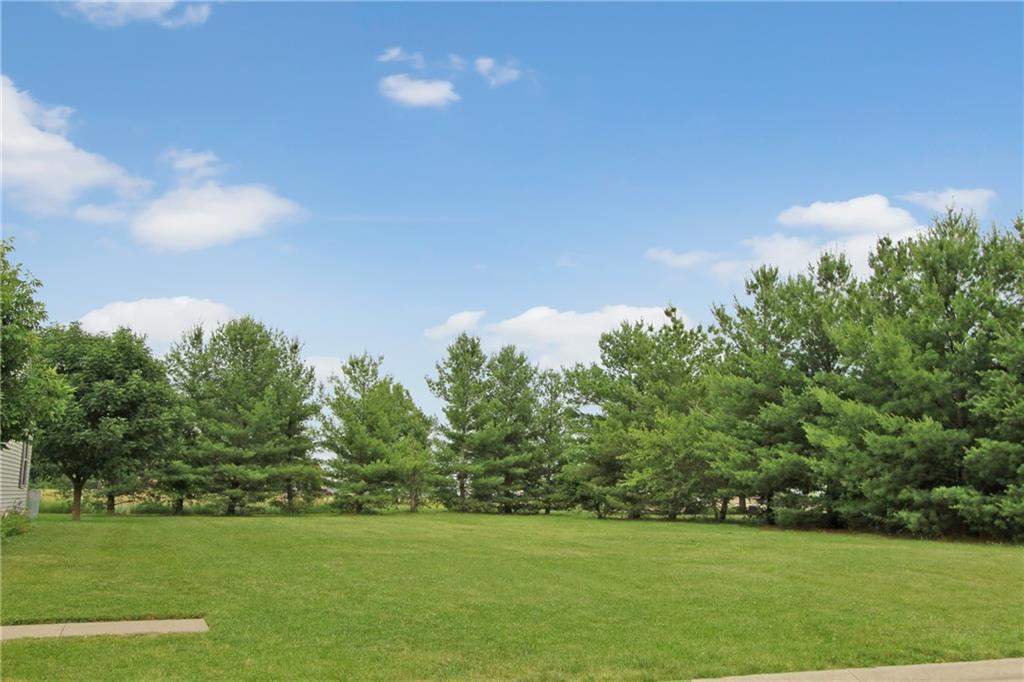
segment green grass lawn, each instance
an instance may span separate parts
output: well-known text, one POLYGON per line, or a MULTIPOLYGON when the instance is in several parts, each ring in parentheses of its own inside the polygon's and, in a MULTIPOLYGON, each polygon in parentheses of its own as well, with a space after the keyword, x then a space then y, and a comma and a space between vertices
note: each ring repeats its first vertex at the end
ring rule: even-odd
POLYGON ((504 517, 436 512, 417 515, 221 518, 199 517, 85 517, 80 524, 45 514, 28 534, 5 541, 2 550, 2 623, 160 617, 205 616, 212 630, 206 634, 13 641, 1 647, 3 680, 112 679, 675 679, 728 674, 1024 656, 1024 548, 906 540, 866 535, 779 531, 733 525, 597 520, 572 516, 504 517))

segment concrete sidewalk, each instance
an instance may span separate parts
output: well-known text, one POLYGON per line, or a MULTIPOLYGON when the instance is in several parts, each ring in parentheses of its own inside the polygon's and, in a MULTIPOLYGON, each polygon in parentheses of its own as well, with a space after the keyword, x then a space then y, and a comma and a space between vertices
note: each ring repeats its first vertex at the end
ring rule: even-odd
POLYGON ((890 682, 1024 682, 1024 658, 1011 658, 986 661, 847 669, 709 678, 693 682, 890 682))
POLYGON ((139 620, 48 624, 0 626, 0 641, 5 641, 24 638, 42 638, 102 635, 117 635, 183 633, 208 632, 208 627, 204 619, 189 619, 139 620))

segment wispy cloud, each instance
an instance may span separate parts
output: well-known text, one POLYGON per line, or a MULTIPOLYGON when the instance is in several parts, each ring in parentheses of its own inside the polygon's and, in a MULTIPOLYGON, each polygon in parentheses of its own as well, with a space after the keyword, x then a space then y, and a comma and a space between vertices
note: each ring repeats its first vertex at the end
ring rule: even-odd
POLYGON ((659 326, 666 321, 663 308, 620 305, 610 305, 591 311, 579 312, 571 310, 562 311, 546 306, 536 306, 510 318, 480 326, 485 311, 466 311, 454 314, 444 323, 425 332, 429 338, 448 339, 463 331, 474 331, 479 333, 486 348, 493 351, 504 345, 513 344, 529 353, 534 360, 544 368, 554 368, 571 365, 577 362, 592 362, 599 358, 598 340, 602 334, 615 328, 623 322, 643 321, 659 326))
POLYGON ((211 13, 211 5, 207 3, 182 3, 166 0, 115 1, 101 0, 80 0, 70 4, 71 10, 95 25, 107 27, 119 27, 134 22, 143 22, 154 23, 169 29, 205 23, 211 13))
POLYGON ((968 189, 947 188, 939 191, 913 192, 899 197, 905 200, 924 207, 935 213, 942 213, 951 207, 975 213, 979 217, 984 217, 987 213, 989 204, 996 198, 996 191, 985 188, 968 189))
POLYGON ((220 172, 220 160, 216 154, 211 151, 195 151, 191 149, 178 150, 172 149, 164 154, 163 158, 171 163, 172 167, 186 179, 196 180, 216 175, 220 172))
POLYGON ((678 252, 665 248, 651 248, 644 253, 648 260, 670 267, 685 268, 701 266, 723 279, 732 279, 744 276, 753 268, 762 265, 774 265, 786 274, 803 272, 825 252, 845 254, 857 276, 869 275, 868 257, 881 235, 897 240, 911 238, 926 228, 906 209, 892 206, 888 198, 880 194, 872 194, 841 201, 818 201, 805 205, 795 205, 779 213, 776 220, 781 226, 800 228, 801 234, 789 234, 777 231, 771 234, 754 236, 740 241, 734 253, 716 253, 705 251, 678 252))
POLYGON ((678 252, 665 248, 656 247, 648 249, 645 253, 645 257, 651 261, 675 268, 688 268, 706 264, 720 257, 718 253, 700 250, 678 252))
POLYGON ((516 81, 520 78, 521 72, 512 59, 503 64, 497 62, 494 58, 486 56, 480 56, 474 62, 476 71, 486 80, 491 87, 495 87, 516 81))
POLYGON ((427 338, 434 339, 447 339, 458 335, 463 332, 472 330, 476 328, 479 322, 484 316, 486 311, 482 310, 472 310, 459 312, 452 315, 442 324, 426 329, 424 334, 427 338))
POLYGON ((386 48, 377 58, 377 61, 382 63, 397 62, 402 62, 409 63, 413 68, 420 69, 424 68, 425 64, 425 60, 421 52, 417 52, 411 53, 407 52, 400 46, 386 48))

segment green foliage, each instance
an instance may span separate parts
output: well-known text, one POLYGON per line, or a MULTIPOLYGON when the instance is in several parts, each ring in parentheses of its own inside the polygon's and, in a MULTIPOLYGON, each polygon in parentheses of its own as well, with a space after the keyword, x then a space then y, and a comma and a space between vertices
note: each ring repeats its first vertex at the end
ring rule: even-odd
POLYGON ((825 414, 819 421, 804 425, 809 438, 827 454, 830 475, 839 490, 837 505, 841 514, 850 524, 923 534, 963 533, 1024 539, 1018 499, 1024 476, 1024 260, 1024 226, 1019 218, 1012 232, 981 233, 974 219, 951 211, 924 236, 897 244, 882 239, 871 259, 873 274, 863 285, 861 313, 836 324, 832 332, 846 369, 815 394, 825 414))
POLYGON ((485 405, 486 426, 476 458, 471 490, 471 497, 477 509, 494 510, 510 513, 524 509, 527 505, 533 480, 536 447, 535 420, 538 405, 535 387, 537 371, 525 355, 512 346, 505 346, 489 359, 486 366, 486 379, 487 399, 485 405))
POLYGON ((202 493, 218 495, 225 500, 227 514, 233 514, 246 505, 284 494, 287 508, 293 506, 297 494, 317 491, 323 473, 312 457, 314 443, 312 421, 318 410, 314 397, 315 381, 312 369, 302 362, 301 343, 246 316, 223 324, 206 337, 202 327, 187 332, 168 354, 169 374, 184 403, 185 426, 178 431, 177 450, 157 473, 164 489, 176 495, 176 509, 181 511, 184 499, 202 493))
POLYGON ((405 387, 389 376, 381 374, 382 358, 365 354, 350 357, 342 368, 341 375, 332 378, 330 394, 326 398, 326 414, 322 422, 322 446, 336 456, 329 466, 336 502, 341 508, 358 512, 381 510, 401 499, 408 500, 411 511, 416 511, 425 493, 434 481, 434 468, 428 443, 431 429, 430 421, 415 404, 405 387))
POLYGON ((31 527, 31 523, 28 517, 25 513, 18 511, 5 511, 0 516, 0 538, 6 538, 27 533, 31 527))
POLYGON ((82 490, 87 482, 97 478, 112 481, 141 476, 169 444, 175 417, 175 398, 162 364, 153 358, 143 339, 124 328, 110 334, 90 334, 74 323, 67 326, 52 326, 42 332, 42 355, 72 390, 71 396, 62 410, 49 416, 42 424, 35 442, 34 456, 72 481, 74 495, 72 514, 78 517, 82 490))
POLYGON ((740 298, 712 309, 712 327, 690 327, 671 306, 661 324, 626 323, 600 337, 600 362, 563 371, 541 370, 513 345, 485 354, 480 339, 463 333, 448 348, 428 386, 444 406, 437 426, 416 406, 406 388, 382 372, 380 357, 352 356, 317 404, 312 370, 302 363, 299 342, 246 317, 205 334, 200 327, 184 335, 165 360, 176 395, 169 395, 161 367, 130 332, 91 336, 75 325, 38 331, 45 314, 33 296, 39 284, 4 256, 4 362, 5 428, 25 433, 43 415, 36 475, 66 475, 78 492, 90 480, 112 509, 115 496, 156 488, 171 499, 175 514, 220 500, 228 511, 299 511, 320 495, 324 470, 313 458, 315 417, 320 416, 319 444, 335 455, 328 472, 336 507, 361 512, 434 501, 459 510, 530 514, 575 507, 608 517, 714 515, 724 521, 734 500, 768 524, 870 529, 926 535, 961 535, 1024 540, 1024 217, 1007 230, 980 231, 974 217, 950 211, 917 237, 897 243, 882 238, 870 257, 870 275, 858 280, 842 254, 824 254, 803 273, 784 275, 769 265, 754 269, 740 298), (60 386, 73 394, 62 402, 60 386))
POLYGON ((568 406, 568 388, 561 373, 549 370, 542 372, 521 352, 513 346, 505 346, 489 357, 482 351, 479 339, 462 333, 449 347, 446 358, 437 365, 438 377, 426 379, 431 389, 444 403, 440 435, 436 450, 440 475, 437 497, 448 507, 463 510, 510 513, 550 511, 567 506, 571 502, 563 484, 562 473, 574 436, 573 415, 568 406))
POLYGON ((568 372, 576 407, 569 461, 561 478, 563 495, 599 515, 666 516, 714 511, 724 519, 731 498, 755 498, 766 523, 866 528, 926 535, 959 534, 1024 539, 1021 501, 1024 477, 1024 220, 1018 218, 1012 230, 980 232, 974 218, 950 211, 920 236, 897 244, 883 238, 871 256, 871 276, 857 281, 842 255, 825 254, 804 273, 784 277, 772 266, 757 267, 746 283, 746 297, 713 309, 715 324, 709 331, 686 328, 670 308, 666 325, 626 324, 600 338, 601 362, 568 372))
POLYGON ((427 378, 428 387, 443 403, 443 420, 439 428, 441 437, 438 459, 440 474, 453 485, 440 485, 438 495, 446 505, 459 509, 468 509, 470 505, 470 482, 479 470, 478 460, 486 439, 487 407, 486 356, 482 350, 479 338, 463 333, 448 347, 445 359, 437 364, 437 378, 427 378))
POLYGON ((702 327, 688 328, 673 307, 668 307, 664 324, 658 327, 643 322, 625 323, 600 338, 601 363, 588 367, 578 366, 569 372, 568 379, 573 388, 577 405, 590 406, 590 413, 580 411, 579 418, 583 429, 576 455, 564 476, 574 501, 601 516, 619 512, 635 518, 645 513, 657 513, 673 518, 710 497, 708 487, 708 464, 693 432, 702 428, 692 413, 705 395, 702 379, 716 349, 702 327))
POLYGON ((0 240, 0 313, 2 317, 2 333, 0 337, 0 398, 2 405, 0 412, 0 441, 21 441, 31 439, 37 424, 59 413, 68 397, 69 388, 42 356, 39 333, 46 318, 45 306, 35 297, 42 284, 18 263, 12 263, 13 246, 11 241, 0 240))

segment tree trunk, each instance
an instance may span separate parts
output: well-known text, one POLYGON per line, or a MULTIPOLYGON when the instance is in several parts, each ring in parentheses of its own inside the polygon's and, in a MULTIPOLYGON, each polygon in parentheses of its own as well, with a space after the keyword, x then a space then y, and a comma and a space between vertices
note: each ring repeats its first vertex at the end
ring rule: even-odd
POLYGON ((640 519, 642 515, 641 510, 638 508, 634 507, 629 510, 628 514, 628 518, 632 520, 640 519))
POLYGON ((286 504, 288 512, 291 513, 294 511, 294 500, 295 492, 294 487, 289 480, 286 487, 286 504))
POLYGON ((116 502, 114 494, 108 493, 106 496, 106 511, 107 515, 115 515, 115 506, 116 502))
POLYGON ((678 517, 678 511, 676 510, 670 510, 666 515, 668 520, 671 521, 675 521, 678 517))
POLYGON ((418 488, 413 487, 410 491, 410 512, 413 513, 418 512, 419 500, 418 488))
POLYGON ((544 513, 545 515, 549 515, 551 512, 551 506, 549 505, 545 505, 544 509, 544 513))
POLYGON ((228 503, 226 511, 226 515, 231 516, 236 515, 236 501, 232 498, 228 503))
POLYGON ((765 504, 765 518, 768 525, 774 526, 776 522, 775 513, 772 506, 773 494, 769 494, 764 498, 765 504))
POLYGON ((80 521, 81 513, 81 505, 82 491, 84 487, 84 480, 82 481, 73 481, 73 499, 71 512, 73 521, 80 521))
POLYGON ((726 497, 722 497, 718 517, 719 521, 725 521, 727 515, 729 500, 730 499, 726 497))
POLYGON ((747 514, 747 501, 746 496, 740 495, 738 499, 738 511, 743 514, 747 514))
POLYGON ((466 481, 464 475, 459 474, 458 479, 458 496, 460 500, 464 502, 466 498, 466 481))
POLYGON ((183 513, 184 497, 177 497, 174 501, 172 507, 172 515, 179 515, 183 513))

